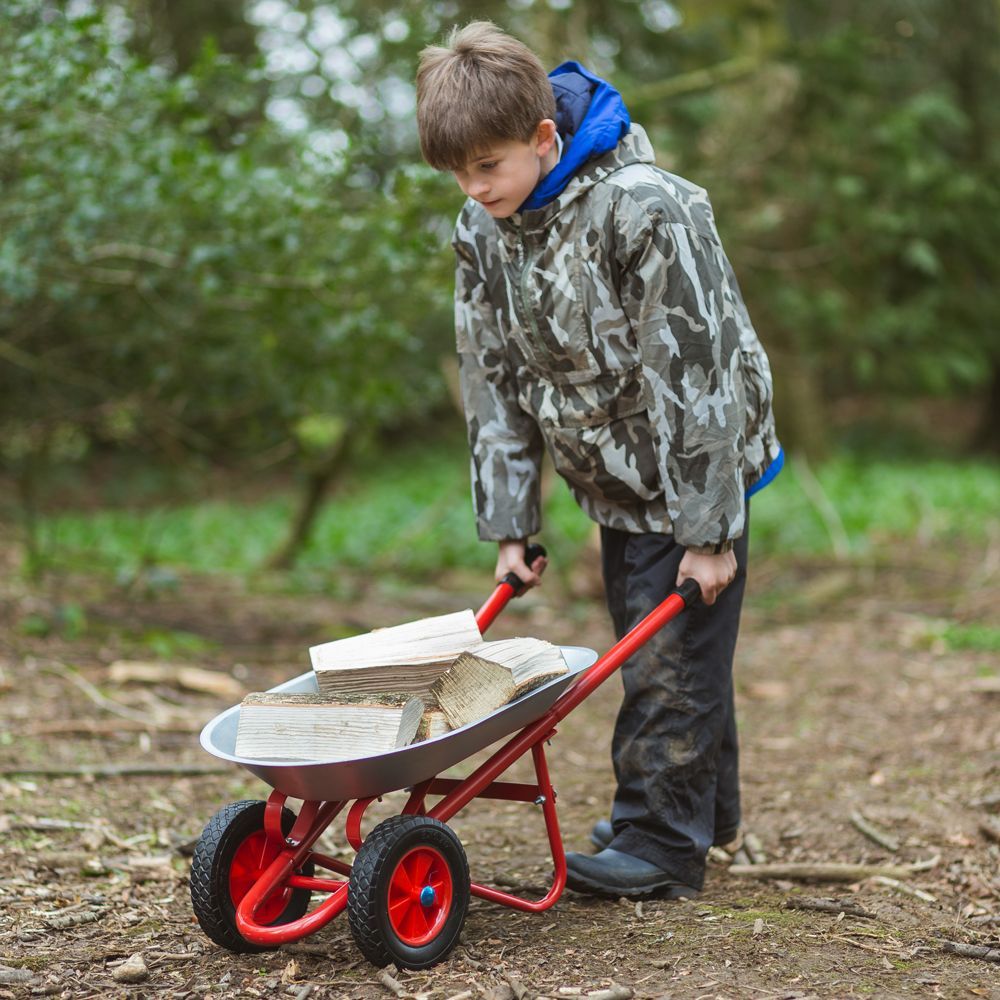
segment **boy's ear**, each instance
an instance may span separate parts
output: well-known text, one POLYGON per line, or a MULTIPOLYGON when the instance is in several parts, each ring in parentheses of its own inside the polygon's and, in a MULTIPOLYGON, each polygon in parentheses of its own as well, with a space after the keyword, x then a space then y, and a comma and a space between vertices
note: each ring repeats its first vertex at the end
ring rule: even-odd
POLYGON ((539 124, 536 130, 536 151, 538 156, 544 156, 552 149, 555 144, 556 132, 556 123, 551 119, 543 119, 539 124))

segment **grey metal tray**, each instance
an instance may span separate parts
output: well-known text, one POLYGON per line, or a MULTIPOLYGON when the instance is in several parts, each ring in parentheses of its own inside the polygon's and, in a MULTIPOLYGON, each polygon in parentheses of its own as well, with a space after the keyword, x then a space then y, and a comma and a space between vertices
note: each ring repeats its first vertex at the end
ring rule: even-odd
MULTIPOLYGON (((234 706, 215 717, 203 728, 200 739, 203 749, 216 757, 239 764, 276 789, 294 798, 330 801, 363 798, 402 789, 439 774, 499 740, 525 727, 543 715, 574 679, 598 659, 597 652, 583 647, 563 646, 561 650, 568 666, 568 673, 527 693, 483 718, 429 740, 385 753, 348 761, 299 761, 240 758, 234 754, 240 707, 234 706)), ((278 692, 317 693, 315 674, 309 671, 270 690, 278 692)))

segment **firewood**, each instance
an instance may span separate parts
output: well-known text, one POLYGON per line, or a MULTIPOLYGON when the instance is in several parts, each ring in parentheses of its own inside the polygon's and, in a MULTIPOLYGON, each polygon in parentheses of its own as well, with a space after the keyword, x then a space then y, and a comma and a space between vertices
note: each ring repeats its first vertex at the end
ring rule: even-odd
POLYGON ((410 744, 415 737, 424 711, 422 699, 415 697, 403 698, 383 694, 368 699, 367 703, 358 699, 348 702, 332 700, 323 696, 267 692, 248 695, 242 703, 235 747, 236 756, 262 759, 349 760, 386 752, 410 744))
POLYGON ((514 638, 489 642, 483 642, 468 649, 469 653, 507 668, 513 677, 515 688, 515 698, 550 680, 567 672, 566 664, 559 647, 543 640, 532 638, 514 638))
POLYGON ((418 742, 435 738, 448 732, 451 728, 443 711, 439 708, 425 708, 414 742, 418 742))
POLYGON ((498 664, 464 652, 432 685, 431 691, 451 727, 457 728, 483 717, 509 701, 514 695, 516 687, 511 671, 498 664))
POLYGON ((431 707, 430 687, 462 652, 483 641, 472 610, 466 611, 423 619, 312 647, 310 653, 320 691, 327 694, 372 693, 390 690, 419 695, 431 707))
POLYGON ((523 693, 568 670, 559 648, 539 639, 521 638, 481 643, 459 656, 449 669, 440 676, 430 691, 454 729, 483 717, 523 693))

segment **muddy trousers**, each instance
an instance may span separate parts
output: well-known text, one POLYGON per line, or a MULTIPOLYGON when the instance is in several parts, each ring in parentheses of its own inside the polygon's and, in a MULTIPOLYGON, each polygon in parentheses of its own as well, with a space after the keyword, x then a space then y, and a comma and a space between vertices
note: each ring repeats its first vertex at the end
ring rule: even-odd
MULTIPOLYGON (((726 843, 734 837, 740 824, 738 748, 733 699, 732 665, 745 586, 749 530, 734 545, 738 568, 736 577, 710 608, 699 602, 668 624, 621 668, 625 693, 613 736, 612 755, 617 787, 611 818, 615 836, 610 846, 653 863, 683 883, 701 889, 707 851, 712 844, 726 843)), ((619 639, 655 608, 674 587, 684 550, 668 535, 628 533, 601 527, 602 561, 608 607, 619 639)))

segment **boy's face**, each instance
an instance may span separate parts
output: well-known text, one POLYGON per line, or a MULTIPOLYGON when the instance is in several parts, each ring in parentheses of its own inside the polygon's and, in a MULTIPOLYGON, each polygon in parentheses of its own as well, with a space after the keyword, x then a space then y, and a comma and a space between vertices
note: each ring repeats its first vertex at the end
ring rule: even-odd
POLYGON ((464 195, 480 202, 493 218, 506 218, 515 213, 531 193, 539 181, 556 164, 555 123, 547 118, 541 122, 535 135, 530 141, 500 140, 492 142, 489 147, 469 160, 465 167, 452 172, 464 195))

